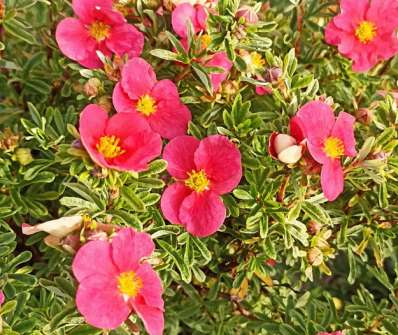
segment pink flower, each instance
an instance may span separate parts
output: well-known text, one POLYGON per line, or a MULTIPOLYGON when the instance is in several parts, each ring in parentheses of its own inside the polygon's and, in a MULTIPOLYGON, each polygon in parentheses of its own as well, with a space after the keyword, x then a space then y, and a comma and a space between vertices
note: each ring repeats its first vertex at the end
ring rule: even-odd
POLYGON ((206 8, 201 4, 193 5, 187 2, 176 6, 172 13, 172 26, 177 35, 183 38, 187 38, 188 34, 188 30, 187 25, 189 21, 191 21, 195 34, 201 31, 206 31, 206 23, 208 14, 206 8))
POLYGON ((164 150, 163 157, 168 163, 168 172, 176 179, 176 183, 169 186, 162 195, 161 208, 166 219, 175 224, 181 224, 193 235, 200 237, 209 236, 218 230, 226 217, 226 210, 220 195, 230 192, 238 185, 242 175, 241 158, 238 148, 224 136, 212 135, 200 141, 192 136, 181 136, 169 141, 164 150))
POLYGON ((233 64, 232 63, 228 58, 227 54, 224 52, 218 52, 214 54, 208 62, 206 62, 205 66, 212 67, 218 67, 224 69, 224 72, 220 73, 211 73, 209 76, 212 85, 213 91, 217 92, 220 88, 221 84, 227 77, 231 69, 233 64))
POLYGON ((150 236, 146 233, 137 232, 131 228, 126 228, 119 231, 111 242, 98 240, 89 242, 82 247, 75 256, 72 267, 73 272, 79 283, 76 298, 76 304, 79 311, 84 317, 87 323, 99 328, 114 329, 120 326, 132 312, 136 313, 143 321, 146 329, 150 335, 159 335, 163 333, 164 323, 163 315, 164 305, 162 298, 162 286, 161 281, 157 274, 148 263, 142 262, 142 258, 150 256, 154 249, 154 244, 150 236))
POLYGON ((5 297, 3 291, 0 290, 0 308, 1 306, 4 302, 5 301, 5 297))
POLYGON ((304 134, 307 139, 307 145, 310 153, 315 160, 322 165, 321 176, 321 186, 326 198, 330 201, 334 201, 343 190, 344 186, 344 174, 341 163, 341 157, 345 155, 352 157, 356 155, 354 131, 354 126, 355 118, 347 113, 341 112, 336 119, 330 106, 323 102, 319 101, 313 101, 306 104, 298 111, 297 116, 301 128, 304 132, 304 134))
POLYGON ((396 30, 398 27, 398 1, 394 0, 340 0, 341 13, 333 18, 331 22, 327 25, 325 32, 325 38, 327 43, 338 46, 338 49, 341 54, 353 60, 353 70, 359 72, 363 72, 367 71, 380 61, 388 59, 398 53, 398 39, 396 35, 396 30))
POLYGON ((95 51, 100 51, 106 56, 110 57, 113 53, 119 56, 127 54, 131 57, 138 56, 141 54, 144 44, 144 36, 132 25, 127 23, 123 15, 112 8, 112 0, 73 0, 72 5, 74 12, 78 18, 68 18, 64 19, 58 24, 56 32, 56 39, 63 54, 75 61, 88 68, 100 68, 103 64, 95 51))
POLYGON ((157 81, 156 75, 151 66, 144 60, 140 58, 132 58, 123 68, 121 81, 116 85, 113 94, 113 103, 117 112, 127 113, 143 120, 147 120, 152 129, 163 137, 169 139, 185 134, 187 130, 188 124, 191 119, 191 114, 189 110, 185 105, 181 103, 176 85, 172 81, 168 79, 157 81))
POLYGON ((80 127, 79 129, 82 143, 94 162, 103 167, 114 169, 121 171, 134 171, 138 172, 146 169, 149 162, 161 154, 162 142, 160 136, 151 130, 147 122, 134 114, 126 113, 117 114, 109 118, 106 112, 99 106, 92 104, 86 107, 82 112, 80 116, 80 127))

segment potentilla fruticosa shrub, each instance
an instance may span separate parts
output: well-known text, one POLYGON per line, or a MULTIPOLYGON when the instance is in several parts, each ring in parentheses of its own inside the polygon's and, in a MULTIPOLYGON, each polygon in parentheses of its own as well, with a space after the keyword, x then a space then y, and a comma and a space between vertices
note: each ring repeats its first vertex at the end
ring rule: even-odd
POLYGON ((274 0, 270 1, 206 0, 0 0, 0 333, 8 335, 169 334, 337 335, 398 334, 398 182, 397 135, 398 113, 398 0, 274 0))

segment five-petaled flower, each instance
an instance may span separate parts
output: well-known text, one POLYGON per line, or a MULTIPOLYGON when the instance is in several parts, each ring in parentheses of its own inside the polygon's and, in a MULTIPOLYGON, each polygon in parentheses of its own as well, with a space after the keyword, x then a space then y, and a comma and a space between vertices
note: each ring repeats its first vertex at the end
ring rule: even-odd
POLYGON ((147 120, 152 129, 163 137, 169 139, 185 134, 187 130, 188 124, 191 119, 191 114, 188 108, 180 100, 178 91, 176 86, 172 81, 168 79, 157 81, 155 73, 151 65, 141 58, 132 58, 123 68, 121 81, 116 85, 113 94, 113 103, 117 112, 128 113, 147 120))
POLYGON ((330 201, 335 200, 344 189, 344 174, 341 163, 341 159, 344 155, 352 157, 356 155, 354 131, 355 118, 348 113, 342 112, 335 118, 333 111, 329 105, 320 101, 313 101, 306 104, 298 111, 297 118, 307 140, 307 146, 311 155, 318 163, 322 164, 321 177, 321 184, 325 197, 330 201))
POLYGON ((56 32, 56 39, 60 49, 64 55, 88 68, 99 68, 103 66, 101 61, 96 52, 101 51, 105 56, 109 57, 113 54, 120 56, 127 54, 131 57, 139 56, 143 50, 144 42, 144 35, 140 32, 132 25, 127 23, 122 14, 114 10, 112 0, 73 0, 72 6, 77 18, 65 18, 58 24, 56 32))
POLYGON ((338 46, 338 49, 341 54, 353 60, 353 70, 359 72, 364 72, 369 70, 380 61, 388 59, 398 53, 398 40, 396 32, 398 25, 398 1, 394 0, 342 0, 340 4, 341 9, 341 13, 333 18, 326 28, 325 33, 325 38, 327 43, 338 46))
POLYGON ((104 167, 121 171, 133 171, 138 172, 146 169, 149 162, 160 155, 162 147, 161 137, 153 131, 145 120, 133 114, 127 113, 119 113, 109 118, 106 112, 99 106, 92 104, 86 107, 82 112, 80 116, 80 124, 79 131, 81 136, 81 140, 85 148, 94 162, 104 167))
POLYGON ((118 232, 111 242, 98 240, 88 242, 79 250, 74 259, 72 267, 75 276, 79 283, 76 298, 76 304, 78 309, 88 323, 96 327, 106 329, 114 329, 121 325, 133 311, 143 320, 146 329, 150 335, 162 335, 164 326, 164 320, 163 316, 164 304, 162 297, 162 284, 157 274, 148 263, 142 262, 143 258, 151 255, 154 250, 154 244, 150 236, 146 233, 137 232, 131 228, 125 228, 118 231, 118 232))
POLYGON ((168 187, 162 195, 161 208, 164 215, 171 223, 183 225, 191 234, 200 237, 208 236, 216 232, 224 221, 226 214, 226 210, 220 195, 230 192, 238 185, 242 175, 241 156, 237 147, 224 136, 212 135, 200 141, 192 136, 180 136, 170 141, 164 150, 163 158, 168 162, 168 172, 175 178, 176 182, 168 187))

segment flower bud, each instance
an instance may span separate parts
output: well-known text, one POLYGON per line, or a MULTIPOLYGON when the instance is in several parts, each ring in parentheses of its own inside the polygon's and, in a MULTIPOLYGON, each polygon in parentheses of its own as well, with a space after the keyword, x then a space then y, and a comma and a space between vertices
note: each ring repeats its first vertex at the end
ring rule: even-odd
POLYGON ((316 248, 311 248, 307 253, 307 259, 310 264, 315 266, 319 266, 323 261, 323 256, 322 251, 318 248, 314 247, 316 248))
POLYGON ((285 134, 273 133, 270 138, 269 143, 269 152, 272 157, 281 161, 286 164, 293 164, 300 160, 302 156, 303 151, 302 146, 298 144, 295 138, 289 135, 285 134))
POLYGON ((258 21, 258 17, 256 12, 253 7, 252 7, 245 5, 238 9, 237 13, 236 11, 236 16, 238 19, 242 18, 244 23, 247 24, 256 24, 258 21))
POLYGON ((5 128, 1 134, 0 135, 0 150, 8 151, 10 152, 14 151, 17 147, 19 143, 20 139, 20 135, 18 133, 14 133, 10 128, 5 128))
POLYGON ((308 232, 312 235, 316 235, 321 230, 322 226, 321 224, 315 221, 312 220, 308 222, 307 227, 308 232))
POLYGON ((373 113, 370 109, 365 108, 361 108, 357 110, 355 114, 356 119, 363 124, 367 125, 371 124, 374 118, 373 113))
POLYGON ((90 98, 96 97, 101 89, 102 89, 102 83, 99 79, 94 77, 95 78, 91 78, 85 83, 84 88, 84 93, 90 98))
POLYGON ((98 105, 102 107, 107 113, 109 113, 111 112, 113 107, 110 97, 106 96, 101 96, 98 100, 98 105))
POLYGON ((15 152, 15 157, 18 162, 22 165, 24 166, 30 164, 33 160, 33 158, 31 153, 31 149, 27 148, 18 148, 15 152))
POLYGON ((266 70, 265 79, 268 82, 273 83, 277 82, 281 77, 283 73, 282 69, 278 67, 273 67, 266 70))
POLYGON ((265 263, 270 266, 272 267, 276 267, 275 266, 277 263, 275 259, 270 258, 266 260, 265 263))

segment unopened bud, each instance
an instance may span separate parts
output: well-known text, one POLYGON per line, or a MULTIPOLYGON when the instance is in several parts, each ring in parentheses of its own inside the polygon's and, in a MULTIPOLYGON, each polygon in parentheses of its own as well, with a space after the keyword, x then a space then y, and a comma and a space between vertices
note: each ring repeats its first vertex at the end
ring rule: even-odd
POLYGON ((266 260, 265 263, 270 266, 272 267, 276 267, 275 266, 277 263, 275 259, 270 258, 266 260))
POLYGON ((99 79, 94 77, 95 78, 91 78, 85 83, 84 88, 84 92, 87 96, 91 98, 96 97, 102 88, 102 83, 99 79))
POLYGON ((366 125, 367 125, 371 124, 374 118, 373 113, 370 109, 365 108, 361 108, 356 111, 355 116, 358 121, 366 125))
POLYGON ((244 4, 236 13, 236 17, 243 20, 243 23, 248 24, 256 24, 258 21, 258 17, 256 12, 253 7, 252 7, 245 5, 244 4))
POLYGON ((323 261, 323 255, 321 250, 317 248, 311 248, 307 253, 307 259, 310 264, 315 266, 319 266, 323 261))
POLYGON ((101 96, 98 100, 98 105, 104 109, 107 113, 110 113, 112 110, 113 106, 111 100, 111 98, 107 96, 101 96))
POLYGON ((266 70, 265 79, 268 82, 273 83, 278 81, 281 77, 283 72, 281 68, 277 67, 273 67, 266 70))
POLYGON ((22 165, 24 166, 30 164, 33 160, 33 158, 31 153, 31 149, 27 148, 18 148, 15 152, 15 157, 18 162, 22 165))
POLYGON ((308 222, 307 227, 308 232, 312 235, 315 235, 321 230, 322 226, 321 224, 315 221, 312 220, 308 222))
POLYGON ((15 133, 9 128, 5 128, 1 135, 0 136, 0 150, 8 151, 12 152, 16 149, 19 143, 20 139, 20 135, 16 133, 15 133))

